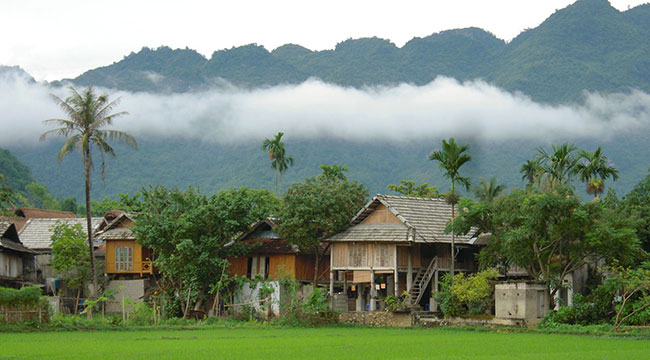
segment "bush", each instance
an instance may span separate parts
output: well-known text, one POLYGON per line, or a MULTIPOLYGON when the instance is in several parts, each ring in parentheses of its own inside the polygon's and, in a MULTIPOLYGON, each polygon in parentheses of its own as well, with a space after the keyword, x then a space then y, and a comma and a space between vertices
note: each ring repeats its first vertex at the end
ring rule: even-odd
POLYGON ((0 287, 0 306, 15 309, 19 309, 23 310, 38 307, 41 300, 42 293, 40 288, 37 286, 28 286, 18 290, 17 289, 0 287))
POLYGON ((438 294, 437 300, 442 311, 445 316, 455 316, 468 313, 471 314, 482 314, 487 311, 491 310, 494 297, 494 287, 493 280, 497 278, 498 274, 496 270, 490 269, 475 274, 467 275, 460 273, 456 274, 453 278, 453 287, 452 284, 452 279, 450 274, 446 274, 442 277, 441 284, 441 289, 438 294))

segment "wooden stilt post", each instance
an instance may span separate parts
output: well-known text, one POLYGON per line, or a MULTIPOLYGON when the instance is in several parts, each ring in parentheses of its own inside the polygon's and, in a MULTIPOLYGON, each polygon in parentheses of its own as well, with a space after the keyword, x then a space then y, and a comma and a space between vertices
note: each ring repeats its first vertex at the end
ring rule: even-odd
POLYGON ((396 298, 399 297, 398 280, 398 258, 397 254, 398 250, 396 245, 395 247, 394 266, 394 295, 396 298))
POLYGON ((330 270, 330 282, 329 286, 330 302, 330 309, 333 309, 334 307, 334 276, 335 272, 332 270, 330 270))
POLYGON ((408 262, 407 279, 406 284, 407 282, 407 291, 411 291, 413 279, 413 273, 412 254, 412 245, 408 247, 408 262))
POLYGON ((374 276, 374 271, 371 267, 370 272, 370 311, 375 311, 376 309, 376 299, 375 301, 376 296, 376 292, 374 276))

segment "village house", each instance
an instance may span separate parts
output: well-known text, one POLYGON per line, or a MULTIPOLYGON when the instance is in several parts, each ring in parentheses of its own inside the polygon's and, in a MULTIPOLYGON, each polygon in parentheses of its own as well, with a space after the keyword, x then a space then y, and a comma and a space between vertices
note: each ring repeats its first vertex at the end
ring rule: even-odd
MULTIPOLYGON (((272 311, 275 315, 280 315, 280 304, 282 300, 282 291, 279 280, 286 278, 296 280, 304 284, 312 283, 314 278, 315 255, 301 251, 296 245, 289 244, 273 230, 276 224, 272 218, 268 218, 255 223, 248 232, 240 236, 233 244, 239 244, 245 247, 245 254, 235 257, 228 257, 230 265, 228 269, 230 275, 244 276, 250 279, 255 279, 258 275, 266 281, 266 286, 272 286, 275 292, 271 295, 272 311)), ((321 257, 319 264, 318 277, 319 283, 326 284, 329 280, 329 256, 327 247, 325 243, 320 249, 321 257)), ((252 288, 246 283, 238 296, 236 302, 241 303, 251 303, 259 310, 260 304, 256 302, 260 285, 252 288)))
MULTIPOLYGON (((442 274, 450 271, 452 235, 444 232, 452 214, 452 207, 443 199, 380 195, 376 195, 353 219, 348 229, 327 239, 331 246, 330 270, 330 290, 335 308, 342 311, 352 311, 375 310, 384 306, 380 300, 388 295, 398 296, 406 290, 410 295, 409 300, 411 304, 425 309, 436 310, 435 294, 439 289, 439 279, 442 274), (334 279, 340 279, 344 282, 336 284, 334 279)), ((458 234, 455 238, 455 272, 476 272, 478 267, 474 256, 480 251, 482 239, 458 234)))
MULTIPOLYGON (((67 217, 63 218, 28 218, 19 232, 20 238, 24 246, 35 252, 36 274, 37 283, 46 284, 46 293, 56 294, 62 285, 51 265, 52 253, 52 242, 53 228, 59 223, 64 223, 70 225, 80 224, 85 234, 87 225, 87 218, 72 217, 74 218, 67 217)), ((104 219, 100 217, 92 219, 93 232, 100 228, 104 225, 104 219)), ((102 244, 95 240, 95 247, 97 248, 102 244)))
POLYGON ((34 251, 27 248, 21 243, 18 233, 14 224, 5 220, 0 220, 0 286, 7 287, 19 288, 26 285, 34 285, 35 276, 34 251))
MULTIPOLYGON (((109 279, 106 285, 106 290, 112 290, 116 292, 115 299, 127 297, 137 302, 143 301, 154 284, 153 254, 151 250, 137 243, 135 235, 131 229, 135 224, 134 220, 128 212, 113 210, 106 213, 104 217, 107 223, 95 236, 96 240, 102 242, 99 251, 105 255, 105 273, 109 279)), ((121 312, 121 302, 115 302, 108 302, 106 311, 111 312, 121 312)))

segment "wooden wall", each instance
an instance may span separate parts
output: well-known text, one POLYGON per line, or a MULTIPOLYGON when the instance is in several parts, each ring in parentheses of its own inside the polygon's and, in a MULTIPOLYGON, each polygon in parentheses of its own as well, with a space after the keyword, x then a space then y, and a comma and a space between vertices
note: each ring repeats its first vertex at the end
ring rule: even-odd
POLYGON ((398 224, 402 223, 391 211, 382 204, 380 204, 372 213, 361 222, 361 224, 398 224))
POLYGON ((18 278, 23 276, 23 260, 21 256, 15 254, 9 253, 0 253, 0 276, 10 278, 18 278))
POLYGON ((333 268, 338 269, 368 269, 371 267, 375 268, 394 269, 395 265, 395 249, 396 245, 392 243, 347 242, 349 243, 332 243, 333 268))
MULTIPOLYGON (((398 268, 408 268, 408 256, 409 246, 397 246, 398 254, 398 268)), ((420 247, 420 244, 414 244, 410 247, 412 255, 412 265, 414 268, 418 268, 422 266, 420 247)))
POLYGON ((142 273, 142 246, 138 244, 133 240, 107 240, 105 250, 105 273, 109 274, 126 273, 142 273), (115 256, 116 256, 115 249, 119 247, 133 247, 133 269, 128 271, 124 270, 116 271, 115 256))

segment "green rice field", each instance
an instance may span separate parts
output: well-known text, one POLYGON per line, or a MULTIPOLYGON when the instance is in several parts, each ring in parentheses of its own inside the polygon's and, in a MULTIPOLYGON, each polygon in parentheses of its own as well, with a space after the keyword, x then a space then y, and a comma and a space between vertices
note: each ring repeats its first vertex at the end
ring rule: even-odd
POLYGON ((455 329, 311 328, 213 328, 198 330, 171 330, 24 333, 0 334, 0 359, 268 359, 490 359, 650 359, 650 340, 638 339, 530 333, 479 332, 455 329))

